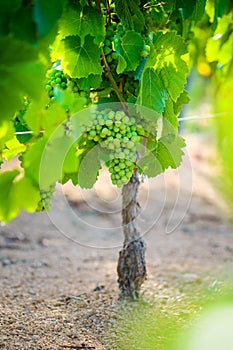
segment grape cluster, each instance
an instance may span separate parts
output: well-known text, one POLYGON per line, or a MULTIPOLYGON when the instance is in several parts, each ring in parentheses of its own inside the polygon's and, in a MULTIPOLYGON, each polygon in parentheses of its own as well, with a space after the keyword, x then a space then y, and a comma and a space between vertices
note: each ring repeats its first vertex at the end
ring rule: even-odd
POLYGON ((114 22, 112 22, 106 29, 106 36, 104 41, 103 52, 106 58, 106 60, 111 70, 115 70, 117 66, 118 60, 118 55, 116 51, 115 52, 113 43, 114 39, 114 36, 116 32, 117 24, 114 22))
POLYGON ((101 148, 108 154, 108 160, 106 163, 111 174, 112 183, 120 187, 125 184, 128 183, 136 167, 137 153, 137 144, 141 141, 141 136, 144 132, 142 128, 136 126, 136 121, 134 117, 129 117, 122 111, 114 111, 110 109, 106 109, 102 111, 96 111, 91 113, 91 123, 87 126, 82 126, 83 137, 90 141, 94 141, 95 143, 99 143, 101 148))
POLYGON ((63 70, 53 69, 48 72, 48 78, 46 86, 46 90, 48 91, 48 94, 52 101, 54 99, 55 93, 54 88, 57 87, 63 89, 67 89, 71 92, 81 97, 85 97, 87 99, 87 103, 91 102, 90 97, 90 89, 85 90, 85 91, 80 88, 79 84, 78 79, 74 79, 70 78, 67 74, 65 74, 63 70))
POLYGON ((53 196, 53 194, 55 190, 55 184, 51 184, 48 190, 41 190, 40 193, 41 198, 38 204, 36 211, 49 211, 50 209, 51 204, 51 200, 53 196))
POLYGON ((46 89, 48 92, 49 97, 52 99, 54 98, 54 88, 55 86, 60 88, 65 89, 67 88, 67 82, 68 80, 66 75, 62 70, 52 69, 52 70, 48 72, 48 78, 46 86, 46 89))

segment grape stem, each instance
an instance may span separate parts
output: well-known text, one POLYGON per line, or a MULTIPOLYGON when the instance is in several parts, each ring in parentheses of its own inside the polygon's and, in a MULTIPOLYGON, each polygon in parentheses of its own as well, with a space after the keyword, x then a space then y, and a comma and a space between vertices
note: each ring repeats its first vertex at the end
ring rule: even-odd
POLYGON ((106 74, 107 74, 109 79, 116 94, 118 98, 122 105, 124 112, 127 114, 126 102, 122 96, 120 91, 112 75, 111 70, 108 64, 105 56, 103 50, 102 51, 102 58, 104 63, 105 69, 106 74))
POLYGON ((109 1, 110 0, 106 0, 106 3, 108 15, 108 25, 112 24, 111 23, 111 11, 109 1))
POLYGON ((99 9, 101 9, 100 0, 95 0, 97 9, 101 10, 99 9))

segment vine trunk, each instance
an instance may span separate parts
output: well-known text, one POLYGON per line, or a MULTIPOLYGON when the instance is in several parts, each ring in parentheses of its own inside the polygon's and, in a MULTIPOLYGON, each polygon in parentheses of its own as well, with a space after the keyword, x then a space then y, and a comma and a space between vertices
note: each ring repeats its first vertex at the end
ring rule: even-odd
POLYGON ((136 170, 127 185, 124 185, 122 191, 122 221, 124 236, 124 242, 123 249, 119 252, 118 267, 117 265, 118 280, 120 292, 120 297, 129 297, 136 298, 138 297, 140 288, 146 278, 145 244, 142 238, 136 221, 138 212, 140 207, 138 200, 138 192, 140 183, 138 173, 136 170))

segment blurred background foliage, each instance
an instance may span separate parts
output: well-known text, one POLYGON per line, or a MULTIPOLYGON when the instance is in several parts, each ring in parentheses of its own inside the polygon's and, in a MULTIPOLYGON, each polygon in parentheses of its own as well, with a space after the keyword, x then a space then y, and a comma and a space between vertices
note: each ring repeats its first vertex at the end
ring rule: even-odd
POLYGON ((233 0, 227 0, 223 1, 207 1, 205 14, 202 19, 192 31, 194 37, 190 40, 189 51, 192 58, 193 66, 188 81, 187 87, 189 91, 190 99, 189 105, 185 107, 182 116, 196 116, 201 118, 186 121, 182 123, 182 129, 187 132, 208 132, 211 136, 212 141, 216 147, 216 160, 218 171, 215 177, 215 184, 226 199, 232 214, 233 210, 233 110, 232 106, 233 98, 233 14, 232 10, 233 0))

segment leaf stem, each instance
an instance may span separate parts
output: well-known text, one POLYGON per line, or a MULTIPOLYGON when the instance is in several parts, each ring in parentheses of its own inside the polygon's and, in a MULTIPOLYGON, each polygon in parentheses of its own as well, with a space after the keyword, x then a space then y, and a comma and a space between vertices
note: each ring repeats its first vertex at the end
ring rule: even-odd
POLYGON ((109 1, 110 0, 106 0, 107 9, 108 17, 108 25, 112 24, 111 23, 111 11, 109 1))
POLYGON ((102 58, 104 63, 105 69, 106 74, 107 74, 110 81, 117 96, 122 105, 124 112, 127 112, 126 102, 123 97, 112 75, 111 70, 108 64, 105 56, 102 49, 102 58))

